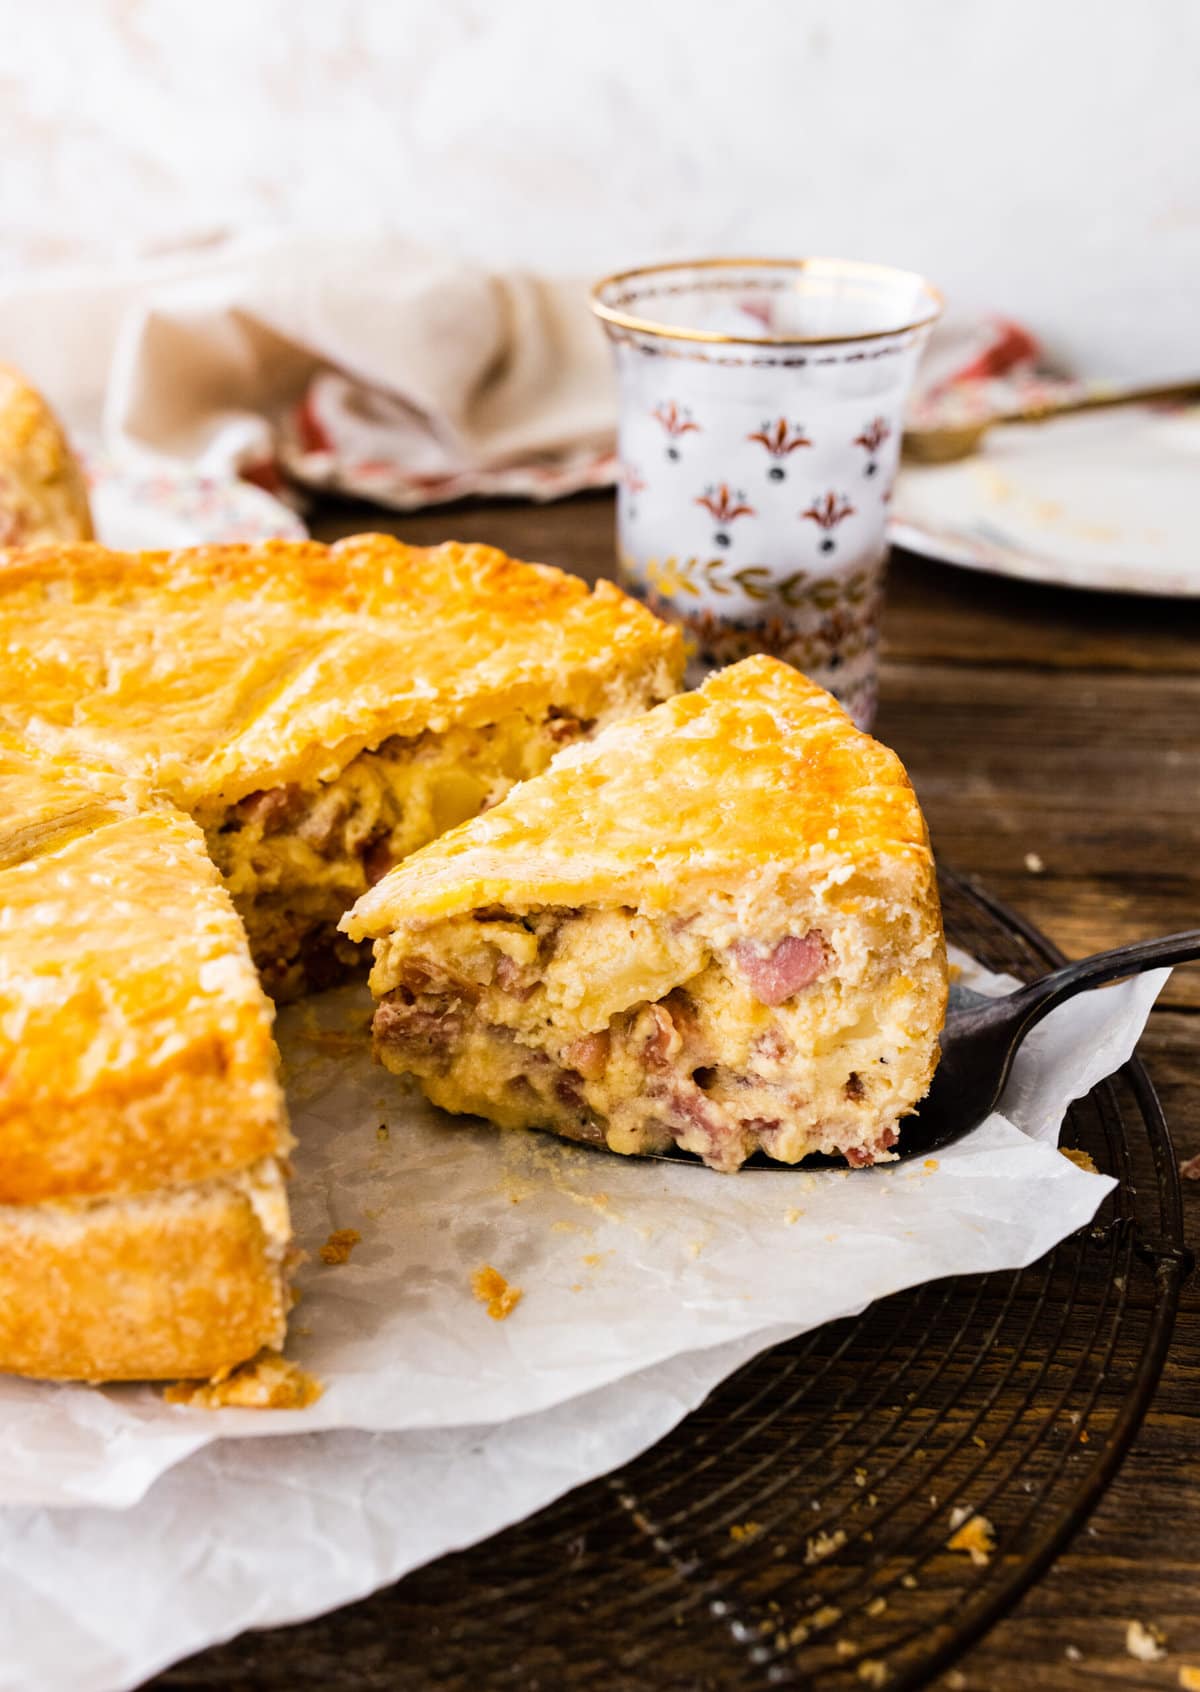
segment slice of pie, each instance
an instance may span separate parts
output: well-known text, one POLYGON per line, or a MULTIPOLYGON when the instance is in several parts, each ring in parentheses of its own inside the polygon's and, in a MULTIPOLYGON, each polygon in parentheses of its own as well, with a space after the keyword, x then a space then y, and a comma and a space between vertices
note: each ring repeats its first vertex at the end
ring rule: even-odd
POLYGON ((281 1161, 290 1145, 271 1034, 272 1010, 255 977, 242 928, 195 823, 114 773, 30 757, 21 745, 5 739, 0 753, 0 1369, 42 1377, 108 1380, 175 1375, 207 1376, 284 1338, 289 1227, 281 1161))
POLYGON ((413 856, 360 900, 344 926, 353 937, 374 939, 375 1047, 387 1068, 416 1076, 430 1099, 450 1111, 484 1116, 503 1127, 540 1127, 629 1154, 680 1146, 719 1170, 734 1170, 757 1148, 788 1163, 822 1151, 861 1167, 889 1156, 901 1119, 925 1094, 935 1066, 948 986, 933 862, 919 805, 897 756, 857 730, 832 698, 785 664, 760 656, 718 673, 705 684, 572 749, 490 811, 413 856))
POLYGON ((489 547, 454 545, 417 550, 385 536, 362 536, 332 547, 285 542, 127 555, 81 546, 0 555, 0 721, 52 756, 103 760, 159 788, 199 823, 249 934, 251 950, 268 990, 281 999, 331 983, 356 954, 336 930, 339 918, 369 885, 406 854, 500 799, 515 782, 541 772, 559 749, 674 693, 683 670, 680 637, 608 582, 594 589, 554 568, 518 562, 489 547))

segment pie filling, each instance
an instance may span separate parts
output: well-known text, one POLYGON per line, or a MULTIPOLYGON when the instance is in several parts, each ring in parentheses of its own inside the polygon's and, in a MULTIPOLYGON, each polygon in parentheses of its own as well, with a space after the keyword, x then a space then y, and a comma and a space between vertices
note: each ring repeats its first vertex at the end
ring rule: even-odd
POLYGON ((247 931, 251 951, 266 990, 283 1002, 331 986, 363 960, 363 948, 336 932, 339 919, 350 906, 402 858, 459 823, 498 802, 515 783, 542 772, 559 749, 591 734, 595 724, 553 707, 541 720, 515 714, 494 723, 388 739, 375 749, 361 753, 332 782, 274 787, 252 793, 231 806, 198 810, 211 855, 224 878, 247 931))
POLYGON ((859 1167, 892 1157, 900 1120, 928 1087, 936 1053, 939 962, 893 909, 873 932, 834 921, 826 928, 807 920, 765 942, 729 935, 726 924, 657 921, 627 909, 579 912, 545 909, 520 916, 500 910, 482 911, 381 943, 372 986, 382 996, 373 1022, 377 1052, 388 1069, 416 1075, 431 1101, 452 1112, 481 1115, 504 1127, 537 1127, 632 1155, 680 1146, 717 1170, 734 1171, 755 1149, 788 1163, 820 1151, 859 1167))

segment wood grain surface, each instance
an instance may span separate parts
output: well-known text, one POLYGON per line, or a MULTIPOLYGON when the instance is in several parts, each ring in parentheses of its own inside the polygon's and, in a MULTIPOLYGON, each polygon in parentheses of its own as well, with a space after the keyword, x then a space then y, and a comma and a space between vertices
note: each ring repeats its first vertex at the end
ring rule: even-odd
MULTIPOLYGON (((894 560, 885 620, 879 735, 902 755, 920 795, 941 861, 979 876, 985 886, 1036 922, 1064 951, 1074 956, 1147 935, 1200 925, 1200 604, 1072 592, 983 576, 900 555, 894 560)), ((1170 1360, 1154 1406, 1125 1465, 1091 1521, 1045 1578, 940 1684, 964 1692, 1082 1692, 1082 1688, 1176 1688, 1182 1664, 1200 1666, 1200 1280, 1188 1284, 1170 1360), (1167 1657, 1148 1664, 1126 1654, 1125 1630, 1132 1619, 1155 1623, 1168 1637, 1167 1657)), ((608 496, 590 496, 553 506, 478 506, 393 520, 366 508, 326 505, 311 520, 323 540, 367 528, 391 530, 412 541, 481 540, 594 577, 612 571, 612 504, 608 496)), ((361 1650, 340 1670, 339 1644, 356 1634, 355 1607, 265 1639, 250 1637, 162 1676, 163 1688, 316 1686, 332 1691, 390 1684, 387 1673, 363 1680, 361 1650)), ((1200 1152, 1200 967, 1176 972, 1141 1046, 1182 1157, 1200 1152)), ((1200 1182, 1187 1182, 1185 1194, 1189 1243, 1200 1247, 1200 1182)))

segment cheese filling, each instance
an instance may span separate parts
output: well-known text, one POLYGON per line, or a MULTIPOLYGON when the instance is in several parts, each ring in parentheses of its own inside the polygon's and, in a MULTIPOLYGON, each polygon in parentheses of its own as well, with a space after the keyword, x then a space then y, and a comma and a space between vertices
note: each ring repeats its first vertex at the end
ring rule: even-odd
POLYGON ((452 827, 496 803, 516 783, 541 772, 558 750, 590 733, 595 724, 554 708, 538 721, 518 714, 494 723, 408 737, 393 736, 376 749, 360 753, 335 780, 310 786, 288 785, 258 791, 230 806, 200 808, 196 819, 205 830, 209 853, 221 872, 246 929, 254 960, 267 991, 282 1001, 332 984, 359 961, 360 948, 336 932, 337 922, 356 899, 404 857, 452 827))
POLYGON ((729 939, 701 919, 663 922, 630 910, 534 911, 521 917, 497 909, 451 919, 380 943, 372 986, 382 997, 374 1021, 377 1050, 387 1068, 416 1075, 433 1103, 454 1112, 482 1115, 504 1127, 543 1127, 628 1154, 678 1146, 720 1170, 735 1170, 755 1149, 788 1163, 820 1151, 862 1166, 891 1156, 900 1117, 912 1109, 928 1087, 937 1051, 940 964, 935 941, 921 942, 905 913, 882 907, 852 921, 833 910, 796 912, 793 930, 769 937, 729 939))

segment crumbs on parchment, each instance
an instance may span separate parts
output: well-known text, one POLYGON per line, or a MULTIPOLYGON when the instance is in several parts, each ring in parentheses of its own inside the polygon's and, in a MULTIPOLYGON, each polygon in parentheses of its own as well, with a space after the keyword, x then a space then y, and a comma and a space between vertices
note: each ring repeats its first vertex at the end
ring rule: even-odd
POLYGON ((169 1403, 204 1409, 234 1408, 299 1410, 307 1408, 320 1398, 324 1390, 322 1383, 295 1364, 274 1353, 263 1353, 221 1378, 205 1383, 181 1382, 165 1387, 163 1397, 169 1403))
POLYGON ((982 1566, 987 1564, 995 1548, 994 1527, 987 1517, 963 1507, 957 1507, 951 1511, 950 1521, 953 1531, 946 1544, 950 1550, 968 1554, 975 1565, 982 1566))
POLYGON ((471 1275, 471 1288, 476 1299, 485 1306, 489 1317, 497 1321, 506 1319, 523 1297, 522 1289, 510 1285, 502 1274, 490 1265, 484 1265, 471 1275))
POLYGON ((1060 1154, 1075 1166, 1085 1172, 1099 1174, 1098 1167, 1090 1154, 1081 1148, 1069 1147, 1059 1147, 1060 1154))
POLYGON ((352 1250, 361 1240, 361 1235, 358 1230, 350 1228, 332 1231, 319 1251, 320 1260, 327 1265, 335 1266, 344 1264, 349 1260, 352 1250))

